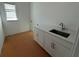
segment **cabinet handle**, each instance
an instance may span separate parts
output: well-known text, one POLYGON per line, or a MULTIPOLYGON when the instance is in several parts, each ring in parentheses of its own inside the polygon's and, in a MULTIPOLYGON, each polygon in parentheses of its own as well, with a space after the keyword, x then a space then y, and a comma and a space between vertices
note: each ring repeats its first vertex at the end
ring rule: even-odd
POLYGON ((53 43, 51 43, 51 48, 55 49, 55 44, 53 43))

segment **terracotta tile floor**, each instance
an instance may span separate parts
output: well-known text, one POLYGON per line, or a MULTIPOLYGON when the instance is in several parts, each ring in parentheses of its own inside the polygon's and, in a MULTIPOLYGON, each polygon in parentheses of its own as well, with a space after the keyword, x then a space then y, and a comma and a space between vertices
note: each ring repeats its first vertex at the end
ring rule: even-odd
POLYGON ((21 33, 14 35, 6 37, 6 39, 5 39, 2 51, 2 56, 6 56, 10 57, 14 56, 12 57, 24 57, 22 56, 27 57, 49 57, 49 54, 38 45, 33 39, 33 33, 31 32, 23 32, 25 33, 21 33))

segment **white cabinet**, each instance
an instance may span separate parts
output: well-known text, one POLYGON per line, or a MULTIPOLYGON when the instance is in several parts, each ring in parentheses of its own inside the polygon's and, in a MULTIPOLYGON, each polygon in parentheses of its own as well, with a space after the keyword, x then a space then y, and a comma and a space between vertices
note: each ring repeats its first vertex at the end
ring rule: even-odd
POLYGON ((60 44, 59 44, 56 42, 54 42, 54 56, 61 57, 66 57, 71 56, 71 50, 69 50, 65 47, 60 44))
POLYGON ((39 43, 43 48, 44 45, 44 32, 36 28, 34 28, 34 40, 39 43))
POLYGON ((68 56, 66 57, 71 56, 72 52, 73 51, 69 48, 72 48, 72 45, 66 42, 61 40, 61 39, 54 36, 46 32, 41 30, 42 29, 34 28, 34 31, 35 41, 41 46, 52 56, 63 57, 64 57, 68 56), (69 46, 68 47, 68 45, 69 45, 69 46))
POLYGON ((33 28, 33 32, 34 40, 37 41, 38 39, 38 31, 34 26, 33 28))
MULTIPOLYGON (((45 48, 50 55, 53 56, 61 57, 65 57, 68 56, 66 57, 71 56, 71 50, 70 50, 59 43, 60 42, 54 41, 58 39, 56 38, 55 37, 50 35, 51 34, 45 33, 45 40, 43 41, 45 41, 44 45, 45 43, 45 48)), ((63 43, 63 42, 62 41, 62 43, 63 43)))
POLYGON ((45 49, 50 55, 54 56, 54 41, 51 42, 51 39, 47 33, 45 33, 45 38, 44 42, 45 40, 44 46, 45 44, 45 49))
POLYGON ((40 30, 38 30, 38 39, 40 43, 41 46, 44 46, 44 32, 40 30))

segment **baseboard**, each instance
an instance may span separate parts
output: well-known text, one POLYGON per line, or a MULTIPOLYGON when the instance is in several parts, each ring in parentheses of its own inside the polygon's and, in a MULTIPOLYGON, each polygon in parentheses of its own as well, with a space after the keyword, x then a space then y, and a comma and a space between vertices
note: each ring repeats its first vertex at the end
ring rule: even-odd
POLYGON ((33 32, 30 30, 28 31, 27 31, 16 33, 11 35, 7 35, 6 37, 16 35, 21 34, 27 32, 33 32))

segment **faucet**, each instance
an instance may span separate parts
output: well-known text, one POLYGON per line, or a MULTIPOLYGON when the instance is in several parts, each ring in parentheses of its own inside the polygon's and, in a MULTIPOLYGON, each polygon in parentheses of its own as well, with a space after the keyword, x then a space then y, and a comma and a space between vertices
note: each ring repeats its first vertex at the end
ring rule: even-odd
POLYGON ((62 30, 65 30, 65 26, 64 23, 61 22, 59 25, 61 26, 62 30))

